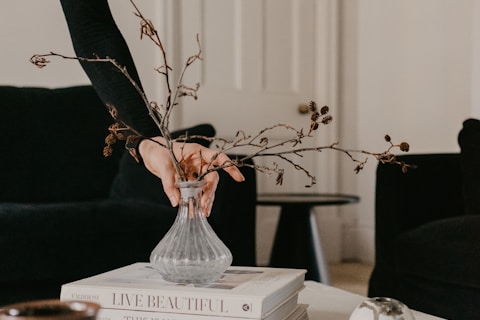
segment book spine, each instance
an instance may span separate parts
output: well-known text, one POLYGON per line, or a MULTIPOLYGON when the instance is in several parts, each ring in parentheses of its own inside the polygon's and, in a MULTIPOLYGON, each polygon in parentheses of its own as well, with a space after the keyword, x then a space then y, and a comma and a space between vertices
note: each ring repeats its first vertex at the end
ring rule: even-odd
MULTIPOLYGON (((244 318, 224 316, 196 315, 192 314, 167 313, 160 312, 113 309, 101 308, 98 313, 96 320, 252 320, 248 318, 244 318)), ((296 319, 301 312, 306 310, 307 305, 298 305, 295 303, 288 303, 291 304, 282 308, 286 309, 261 319, 268 320, 296 319)))
POLYGON ((236 320, 240 320, 244 319, 247 320, 247 318, 230 317, 218 316, 202 315, 190 314, 168 313, 163 312, 141 311, 126 310, 116 309, 107 309, 101 308, 97 316, 96 320, 236 320))
POLYGON ((112 309, 129 310, 148 311, 181 314, 188 314, 218 316, 252 318, 262 318, 268 310, 263 310, 263 299, 255 296, 244 296, 228 297, 221 295, 197 296, 193 294, 178 294, 174 293, 166 294, 161 294, 136 290, 99 288, 63 285, 61 289, 60 300, 64 301, 73 300, 94 302, 98 304, 103 308, 112 309))

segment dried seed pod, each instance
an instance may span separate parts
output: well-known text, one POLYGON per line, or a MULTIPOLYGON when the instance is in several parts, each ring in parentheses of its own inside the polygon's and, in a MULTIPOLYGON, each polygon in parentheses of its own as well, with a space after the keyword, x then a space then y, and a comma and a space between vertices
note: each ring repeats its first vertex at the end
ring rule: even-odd
POLYGON ((117 140, 114 134, 112 133, 110 133, 110 134, 106 136, 105 141, 105 142, 107 145, 111 145, 115 143, 117 140))
POLYGON ((329 111, 329 107, 325 105, 325 106, 322 107, 320 111, 321 114, 324 115, 328 113, 329 111))
POLYGON ((112 118, 116 120, 118 117, 118 112, 116 108, 113 104, 109 103, 106 103, 106 106, 112 118))
POLYGON ((104 147, 103 152, 104 157, 108 157, 112 155, 113 153, 113 148, 109 145, 104 147))
POLYGON ((120 128, 119 124, 120 123, 114 123, 110 125, 108 129, 110 132, 115 133, 117 130, 118 132, 119 126, 120 128))
POLYGON ((323 117, 321 122, 324 124, 328 124, 333 120, 332 116, 328 115, 324 117, 323 117))
POLYGON ((142 20, 141 23, 141 39, 143 35, 145 35, 149 37, 154 36, 156 33, 156 31, 152 22, 150 21, 152 20, 142 20))
POLYGON ((400 150, 404 152, 408 152, 409 150, 409 144, 406 142, 402 142, 400 145, 400 150))
POLYGON ((30 62, 39 68, 42 68, 46 66, 50 61, 45 58, 38 55, 35 55, 31 57, 30 62))
POLYGON ((284 172, 283 171, 279 171, 281 172, 278 172, 276 179, 276 185, 282 185, 283 183, 284 172))

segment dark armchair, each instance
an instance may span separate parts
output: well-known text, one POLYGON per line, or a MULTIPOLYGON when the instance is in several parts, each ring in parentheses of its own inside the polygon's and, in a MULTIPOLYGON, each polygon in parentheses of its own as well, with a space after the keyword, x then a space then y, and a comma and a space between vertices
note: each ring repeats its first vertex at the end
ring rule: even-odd
MULTIPOLYGON (((176 215, 176 208, 171 207, 161 187, 160 181, 132 159, 124 150, 123 143, 118 143, 112 157, 106 158, 102 155, 107 128, 113 121, 91 86, 81 86, 55 89, 37 88, 23 88, 4 86, 0 88, 0 128, 3 134, 0 169, 0 305, 34 299, 58 298, 61 284, 96 274, 135 262, 148 261, 151 251, 171 225, 176 215)), ((239 184, 222 172, 213 209, 209 221, 219 236, 232 251, 234 265, 255 265, 255 217, 256 183, 254 169, 242 168, 246 181, 239 184)), ((187 129, 190 134, 214 135, 214 130, 208 124, 187 129)))
POLYGON ((376 196, 376 260, 369 286, 369 296, 386 296, 396 298, 414 309, 449 319, 478 319, 478 306, 480 302, 480 120, 466 120, 458 137, 461 153, 405 155, 398 158, 419 167, 404 174, 395 166, 380 164, 377 169, 376 196))

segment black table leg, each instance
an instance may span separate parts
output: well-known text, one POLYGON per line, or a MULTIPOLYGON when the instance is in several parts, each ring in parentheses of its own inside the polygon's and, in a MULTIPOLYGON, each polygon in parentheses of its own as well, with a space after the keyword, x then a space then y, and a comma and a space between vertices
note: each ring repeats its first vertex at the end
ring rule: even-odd
POLYGON ((311 224, 315 222, 315 217, 311 218, 311 205, 309 205, 294 203, 296 204, 284 204, 282 207, 274 242, 270 262, 271 267, 302 268, 307 270, 306 279, 318 281, 328 284, 329 280, 327 270, 321 270, 326 268, 324 260, 319 237, 316 231, 317 226, 311 224), (323 272, 323 280, 321 276, 323 272))

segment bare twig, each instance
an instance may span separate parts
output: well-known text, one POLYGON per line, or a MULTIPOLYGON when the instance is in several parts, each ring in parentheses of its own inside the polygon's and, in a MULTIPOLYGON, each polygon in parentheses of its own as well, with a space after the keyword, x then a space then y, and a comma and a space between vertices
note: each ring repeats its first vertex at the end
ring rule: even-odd
MULTIPOLYGON (((408 143, 404 142, 397 144, 392 143, 390 137, 386 134, 385 139, 388 144, 387 148, 381 152, 372 152, 364 150, 351 150, 340 147, 338 142, 320 146, 310 147, 298 147, 305 140, 311 138, 321 125, 328 125, 332 120, 328 106, 318 107, 314 101, 310 102, 309 107, 311 115, 306 133, 303 128, 299 129, 287 124, 277 124, 264 128, 252 136, 240 130, 231 141, 220 137, 192 136, 182 136, 175 139, 171 138, 169 123, 172 112, 178 105, 178 100, 183 97, 199 98, 197 94, 200 87, 198 83, 193 86, 184 85, 184 76, 192 64, 202 60, 202 51, 198 33, 196 39, 198 49, 195 54, 187 58, 180 72, 178 82, 174 88, 171 84, 171 76, 172 68, 169 66, 165 47, 153 23, 142 14, 134 2, 130 0, 135 10, 134 14, 140 19, 140 38, 147 37, 160 51, 163 64, 153 70, 164 77, 166 92, 164 103, 159 105, 154 101, 150 101, 143 90, 130 75, 127 69, 112 58, 93 55, 93 58, 67 56, 53 52, 31 56, 31 62, 39 68, 44 68, 50 61, 46 58, 53 57, 92 63, 110 63, 125 76, 142 98, 150 116, 158 127, 166 142, 166 146, 153 139, 151 140, 168 149, 180 180, 186 180, 193 175, 198 180, 203 179, 207 174, 233 166, 237 167, 248 166, 259 172, 271 175, 276 174, 276 184, 283 184, 284 169, 275 161, 268 165, 259 165, 248 161, 261 157, 267 157, 283 161, 302 172, 311 182, 305 186, 310 187, 316 183, 316 177, 296 161, 306 153, 330 150, 343 153, 356 164, 354 171, 358 173, 364 168, 369 157, 374 157, 378 162, 400 165, 403 172, 415 166, 398 160, 392 152, 395 148, 406 153, 409 148, 408 143), (185 168, 181 165, 187 161, 182 153, 180 160, 174 155, 173 145, 176 141, 184 143, 195 138, 206 140, 212 142, 218 151, 211 159, 205 159, 200 155, 201 162, 199 169, 189 173, 190 168, 185 168), (236 158, 219 165, 213 165, 214 160, 222 153, 230 152, 247 147, 254 150, 247 155, 236 158), (269 135, 273 134, 275 130, 285 130, 290 136, 284 140, 273 142, 269 135)), ((112 145, 117 139, 124 140, 126 131, 139 135, 137 131, 118 117, 115 106, 108 105, 109 112, 116 121, 109 129, 110 133, 105 140, 106 145, 104 153, 107 157, 112 151, 112 145)))

